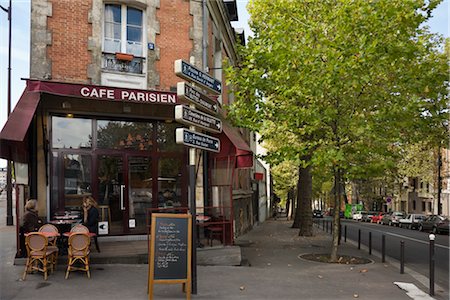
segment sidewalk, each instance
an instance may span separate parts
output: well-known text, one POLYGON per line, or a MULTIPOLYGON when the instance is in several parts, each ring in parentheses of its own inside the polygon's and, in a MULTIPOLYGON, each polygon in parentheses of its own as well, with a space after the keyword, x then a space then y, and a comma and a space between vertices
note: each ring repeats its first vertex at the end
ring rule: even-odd
MULTIPOLYGON (((332 237, 314 226, 315 237, 297 237, 298 230, 290 228, 291 223, 284 220, 269 220, 257 227, 247 234, 237 239, 236 243, 241 246, 244 266, 198 266, 198 294, 191 297, 195 299, 378 299, 411 299, 404 290, 397 287, 393 282, 413 283, 427 294, 428 290, 408 274, 399 274, 398 269, 389 264, 382 264, 379 258, 372 256, 348 243, 341 244, 339 253, 373 259, 373 263, 361 265, 342 265, 314 262, 301 259, 299 255, 307 253, 328 253, 332 237)), ((102 264, 92 265, 91 280, 84 274, 73 272, 67 281, 64 278, 65 265, 59 265, 55 273, 50 275, 46 282, 41 274, 29 274, 25 282, 20 279, 25 266, 12 266, 14 254, 14 228, 0 226, 1 257, 0 274, 0 300, 17 299, 72 299, 76 300, 91 299, 148 299, 147 291, 147 264, 102 264)), ((184 299, 185 295, 181 291, 181 285, 156 285, 154 293, 155 299, 184 299)), ((437 289, 435 299, 448 299, 448 290, 445 294, 437 289)))

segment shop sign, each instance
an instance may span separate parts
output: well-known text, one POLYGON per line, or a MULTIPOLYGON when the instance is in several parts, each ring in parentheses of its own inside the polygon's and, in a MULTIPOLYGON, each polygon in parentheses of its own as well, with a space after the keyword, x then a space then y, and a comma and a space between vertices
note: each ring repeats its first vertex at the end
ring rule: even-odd
POLYGON ((179 99, 183 99, 189 101, 197 106, 197 108, 205 111, 217 114, 219 109, 218 103, 213 99, 210 98, 206 95, 202 93, 202 92, 191 85, 185 82, 177 82, 177 95, 179 99))
POLYGON ((154 103, 159 103, 176 104, 176 96, 173 94, 158 93, 153 91, 142 91, 118 89, 112 89, 104 87, 96 87, 91 86, 87 87, 83 87, 79 90, 82 97, 94 98, 116 100, 120 100, 133 102, 154 103))
POLYGON ((176 60, 174 65, 175 69, 175 74, 180 77, 186 80, 196 83, 212 92, 217 94, 221 94, 222 90, 221 82, 218 80, 212 77, 208 74, 201 71, 195 67, 180 59, 176 60))
POLYGON ((208 131, 218 133, 222 132, 222 124, 221 120, 205 113, 199 111, 183 105, 176 105, 175 108, 175 120, 183 124, 197 126, 208 131))
POLYGON ((220 139, 216 138, 203 134, 196 132, 188 130, 185 128, 176 128, 176 144, 182 144, 188 146, 205 150, 215 152, 220 152, 220 139))

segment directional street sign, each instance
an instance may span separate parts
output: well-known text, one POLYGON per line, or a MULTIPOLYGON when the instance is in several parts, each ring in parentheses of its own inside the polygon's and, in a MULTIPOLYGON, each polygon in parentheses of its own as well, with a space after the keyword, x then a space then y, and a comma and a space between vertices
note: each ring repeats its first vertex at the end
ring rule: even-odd
POLYGON ((184 124, 197 126, 202 128, 208 131, 219 133, 222 131, 222 123, 220 119, 214 117, 186 106, 182 105, 175 105, 175 120, 179 122, 184 124))
POLYGON ((216 138, 203 134, 197 132, 191 131, 185 128, 176 128, 176 143, 181 144, 188 146, 205 150, 215 152, 220 152, 220 139, 216 138))
POLYGON ((177 82, 177 95, 180 99, 184 99, 191 102, 196 105, 197 105, 199 109, 209 112, 217 114, 219 107, 218 103, 213 99, 210 98, 199 90, 195 88, 189 84, 185 82, 177 82))
POLYGON ((174 62, 175 74, 183 79, 197 83, 210 91, 217 94, 221 94, 222 90, 221 82, 218 80, 212 77, 208 74, 201 71, 195 67, 180 59, 179 59, 174 62))

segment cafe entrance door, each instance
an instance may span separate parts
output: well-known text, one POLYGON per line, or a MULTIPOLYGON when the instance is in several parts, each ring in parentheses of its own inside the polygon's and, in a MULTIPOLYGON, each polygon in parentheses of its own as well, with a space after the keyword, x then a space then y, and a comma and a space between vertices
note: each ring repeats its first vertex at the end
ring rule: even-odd
POLYGON ((146 232, 146 210, 152 206, 152 170, 151 157, 141 156, 131 156, 123 154, 124 155, 99 155, 97 160, 98 164, 97 168, 98 180, 98 201, 100 213, 100 222, 107 222, 108 228, 108 234, 115 235, 146 232))

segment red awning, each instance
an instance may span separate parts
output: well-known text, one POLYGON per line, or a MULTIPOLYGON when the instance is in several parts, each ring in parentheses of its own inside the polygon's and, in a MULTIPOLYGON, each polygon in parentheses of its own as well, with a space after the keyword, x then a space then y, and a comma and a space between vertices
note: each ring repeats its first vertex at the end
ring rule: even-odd
POLYGON ((6 159, 18 162, 27 162, 27 143, 25 142, 28 129, 32 121, 40 99, 40 92, 30 92, 25 90, 18 102, 13 111, 9 116, 7 121, 0 133, 0 157, 6 159))
POLYGON ((219 153, 214 156, 218 157, 235 156, 236 158, 236 168, 251 168, 253 165, 253 153, 249 146, 238 132, 228 124, 223 121, 223 132, 218 135, 221 143, 221 149, 219 153))

